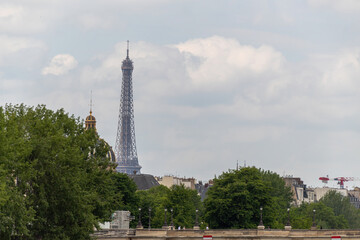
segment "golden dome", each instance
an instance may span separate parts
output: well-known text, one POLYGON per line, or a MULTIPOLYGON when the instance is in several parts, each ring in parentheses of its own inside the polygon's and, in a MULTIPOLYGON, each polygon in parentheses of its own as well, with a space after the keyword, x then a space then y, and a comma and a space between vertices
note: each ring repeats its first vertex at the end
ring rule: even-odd
MULTIPOLYGON (((86 130, 90 129, 94 129, 96 132, 96 119, 92 114, 92 100, 90 100, 90 111, 88 116, 86 117, 85 122, 85 128, 86 130)), ((109 147, 109 151, 107 152, 106 157, 113 163, 117 162, 116 161, 115 155, 114 151, 113 151, 111 146, 104 140, 100 138, 99 137, 98 142, 99 144, 101 140, 105 145, 107 147, 109 147)))
POLYGON ((90 115, 86 117, 86 121, 96 121, 95 117, 92 115, 92 112, 90 112, 90 115))
POLYGON ((95 129, 96 131, 96 120, 94 116, 92 115, 92 111, 90 111, 90 115, 86 117, 85 123, 85 127, 86 131, 88 129, 95 129))

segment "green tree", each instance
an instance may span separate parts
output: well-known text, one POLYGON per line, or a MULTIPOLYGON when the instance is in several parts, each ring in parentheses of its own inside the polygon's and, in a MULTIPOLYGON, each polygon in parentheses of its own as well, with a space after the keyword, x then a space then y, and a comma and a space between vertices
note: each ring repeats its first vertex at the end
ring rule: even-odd
MULTIPOLYGON (((169 200, 168 201, 168 196, 170 189, 163 185, 159 185, 148 190, 141 190, 136 192, 136 194, 139 199, 139 206, 142 210, 143 216, 142 220, 142 224, 146 227, 148 227, 148 209, 151 208, 151 228, 161 228, 164 223, 164 216, 165 214, 164 209, 167 208, 169 200)), ((138 216, 138 212, 136 212, 136 217, 138 216)))
POLYGON ((196 190, 192 190, 187 188, 183 185, 173 185, 170 189, 168 196, 167 209, 173 209, 174 223, 175 226, 184 226, 188 228, 193 227, 195 222, 194 221, 196 217, 196 210, 198 210, 200 215, 202 211, 202 206, 201 199, 196 190))
POLYGON ((70 116, 61 109, 55 112, 42 105, 34 108, 21 105, 0 107, 0 139, 2 148, 0 152, 0 158, 4 174, 8 180, 6 184, 8 190, 6 195, 13 204, 2 206, 1 212, 6 211, 10 223, 5 230, 2 226, 5 218, 1 218, 1 234, 8 234, 22 236, 27 239, 90 239, 89 234, 97 227, 99 222, 110 219, 112 212, 120 207, 122 197, 115 191, 116 175, 113 170, 113 166, 105 156, 109 147, 101 141, 94 130, 85 131, 82 122, 77 118, 70 116))
POLYGON ((18 129, 18 123, 14 120, 13 122, 14 116, 8 114, 5 108, 0 107, 0 239, 8 239, 19 236, 28 237, 30 234, 28 227, 29 222, 34 221, 34 211, 32 207, 28 205, 28 198, 25 197, 24 192, 17 187, 22 184, 17 177, 19 172, 23 173, 24 178, 30 175, 30 172, 25 172, 28 164, 16 160, 23 158, 24 154, 27 150, 26 144, 20 144, 24 143, 19 130, 18 129))
POLYGON ((330 191, 322 198, 321 198, 320 202, 324 203, 326 206, 331 208, 336 216, 342 216, 346 219, 349 228, 353 228, 354 229, 359 227, 360 223, 360 213, 358 209, 350 203, 350 201, 349 197, 346 197, 335 191, 330 191))
POLYGON ((135 183, 127 174, 123 173, 115 173, 113 174, 112 175, 112 182, 111 184, 113 187, 112 191, 116 193, 115 198, 111 201, 113 205, 112 209, 115 208, 119 210, 127 210, 133 213, 137 211, 139 199, 136 194, 137 188, 136 184, 135 183))
POLYGON ((313 220, 313 212, 312 212, 314 208, 313 206, 307 203, 303 203, 298 207, 292 207, 290 210, 290 219, 292 228, 297 229, 310 229, 312 225, 313 220))
POLYGON ((209 224, 211 228, 255 228, 259 223, 260 211, 260 207, 263 207, 263 221, 266 226, 275 227, 283 226, 284 218, 286 210, 285 206, 289 206, 290 202, 290 189, 286 188, 280 177, 276 174, 262 171, 254 167, 246 167, 239 170, 232 170, 224 173, 214 180, 214 185, 208 191, 207 197, 204 202, 205 208, 205 219, 209 224), (283 212, 279 217, 279 211, 283 212))
POLYGON ((332 208, 328 207, 322 201, 315 203, 308 204, 310 203, 303 203, 299 208, 295 208, 295 207, 291 209, 291 224, 294 229, 308 229, 312 226, 314 213, 313 211, 315 210, 315 223, 318 229, 345 229, 349 226, 346 220, 343 215, 336 216, 332 208))
POLYGON ((273 228, 283 228, 284 226, 285 219, 287 219, 287 208, 289 208, 292 200, 292 193, 290 187, 286 187, 284 180, 277 174, 273 172, 269 171, 261 171, 262 179, 270 184, 270 194, 272 201, 272 211, 268 212, 269 216, 272 212, 272 216, 269 218, 273 220, 271 226, 273 228))
POLYGON ((357 228, 360 223, 360 215, 359 210, 354 207, 350 202, 349 197, 346 197, 335 191, 329 191, 319 202, 310 204, 306 203, 302 204, 299 208, 291 208, 291 224, 293 228, 304 229, 309 229, 312 224, 313 210, 316 209, 316 216, 315 223, 318 228, 327 229, 336 229, 357 228))
POLYGON ((145 191, 138 191, 136 195, 140 198, 139 206, 142 210, 142 224, 146 227, 148 227, 149 213, 149 208, 151 208, 151 228, 158 228, 162 227, 164 223, 165 213, 164 209, 167 209, 167 224, 170 225, 171 221, 171 209, 173 209, 173 218, 174 226, 184 226, 187 228, 193 227, 195 222, 196 212, 198 208, 200 216, 202 209, 202 204, 200 198, 195 190, 188 189, 183 185, 175 185, 170 188, 161 185, 145 191))

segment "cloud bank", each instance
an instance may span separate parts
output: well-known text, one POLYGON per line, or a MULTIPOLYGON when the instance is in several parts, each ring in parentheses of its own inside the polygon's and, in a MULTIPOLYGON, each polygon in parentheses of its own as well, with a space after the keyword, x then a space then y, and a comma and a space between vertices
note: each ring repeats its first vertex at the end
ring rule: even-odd
POLYGON ((353 0, 287 1, 229 1, 225 3, 212 0, 200 1, 137 0, 133 1, 80 1, 5 0, 0 3, 0 94, 2 103, 25 103, 31 105, 42 103, 53 109, 61 108, 83 118, 88 114, 90 91, 93 90, 93 111, 96 116, 100 135, 114 146, 116 134, 121 82, 121 64, 126 54, 126 40, 130 39, 130 54, 135 68, 133 73, 136 129, 139 159, 144 172, 160 175, 167 173, 191 176, 205 180, 236 166, 237 161, 283 173, 301 176, 307 182, 316 182, 318 175, 330 175, 357 176, 356 168, 360 152, 357 147, 360 143, 359 74, 359 4, 353 0))
POLYGON ((49 74, 57 76, 62 75, 67 73, 78 65, 78 63, 74 57, 68 54, 60 54, 55 56, 54 56, 47 67, 43 68, 42 73, 44 75, 49 75, 49 74))

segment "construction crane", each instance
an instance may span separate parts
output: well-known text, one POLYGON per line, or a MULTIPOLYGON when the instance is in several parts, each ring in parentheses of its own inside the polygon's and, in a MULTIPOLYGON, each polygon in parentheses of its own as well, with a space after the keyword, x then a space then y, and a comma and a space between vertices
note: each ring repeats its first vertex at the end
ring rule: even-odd
POLYGON ((340 189, 344 189, 344 182, 351 181, 356 181, 360 180, 359 178, 351 177, 345 177, 329 178, 328 176, 326 177, 320 177, 319 180, 320 180, 324 183, 328 183, 328 181, 337 181, 337 185, 338 184, 340 185, 340 189))

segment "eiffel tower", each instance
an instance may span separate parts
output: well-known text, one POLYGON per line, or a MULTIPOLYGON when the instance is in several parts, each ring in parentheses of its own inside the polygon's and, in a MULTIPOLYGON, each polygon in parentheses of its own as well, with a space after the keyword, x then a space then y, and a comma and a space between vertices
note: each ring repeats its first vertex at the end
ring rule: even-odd
POLYGON ((127 55, 125 60, 123 60, 121 70, 122 68, 122 82, 119 115, 117 134, 116 140, 115 149, 116 160, 118 165, 115 169, 119 172, 129 174, 140 174, 141 167, 138 162, 138 159, 136 146, 135 133, 134 115, 133 96, 132 81, 133 63, 129 56, 129 41, 127 41, 127 55))

